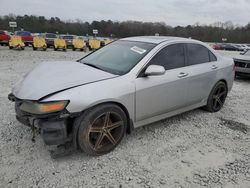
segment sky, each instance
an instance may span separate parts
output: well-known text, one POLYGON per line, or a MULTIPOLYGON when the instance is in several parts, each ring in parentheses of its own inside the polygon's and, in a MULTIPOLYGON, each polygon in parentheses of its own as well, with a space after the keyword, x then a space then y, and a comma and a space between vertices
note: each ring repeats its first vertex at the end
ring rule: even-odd
POLYGON ((83 21, 103 20, 122 21, 131 20, 149 22, 164 22, 168 25, 175 26, 179 25, 183 26, 190 25, 197 23, 204 24, 211 24, 215 22, 222 22, 231 21, 235 24, 240 25, 245 25, 250 22, 250 0, 87 0, 18 0, 0 0, 0 15, 7 15, 11 13, 18 15, 22 15, 26 14, 31 15, 45 16, 47 18, 54 17, 58 17, 63 21, 79 19, 83 21))

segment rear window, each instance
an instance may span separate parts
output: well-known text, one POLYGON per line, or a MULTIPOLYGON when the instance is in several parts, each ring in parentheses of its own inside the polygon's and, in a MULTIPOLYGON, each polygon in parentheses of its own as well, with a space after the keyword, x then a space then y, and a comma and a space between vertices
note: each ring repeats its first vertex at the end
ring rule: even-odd
POLYGON ((187 55, 188 65, 194 65, 203 63, 210 62, 210 59, 209 50, 205 47, 199 44, 187 44, 187 55))
POLYGON ((0 31, 0 34, 5 34, 5 32, 4 31, 0 31))

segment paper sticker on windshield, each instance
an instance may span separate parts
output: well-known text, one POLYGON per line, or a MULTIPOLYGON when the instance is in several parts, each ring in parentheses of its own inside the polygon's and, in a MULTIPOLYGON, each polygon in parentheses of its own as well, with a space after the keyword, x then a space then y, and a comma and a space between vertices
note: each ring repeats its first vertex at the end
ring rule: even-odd
POLYGON ((140 54, 142 54, 146 52, 147 50, 140 48, 136 46, 135 46, 131 48, 131 50, 140 54))

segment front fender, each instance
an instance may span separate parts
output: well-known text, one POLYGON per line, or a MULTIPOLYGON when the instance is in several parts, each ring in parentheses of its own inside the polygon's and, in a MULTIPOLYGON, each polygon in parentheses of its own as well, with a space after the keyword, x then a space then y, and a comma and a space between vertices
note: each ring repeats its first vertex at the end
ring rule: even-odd
POLYGON ((73 88, 57 93, 42 100, 42 102, 54 101, 61 100, 69 100, 70 102, 66 108, 70 113, 74 113, 81 112, 92 107, 102 103, 113 102, 118 103, 122 105, 126 108, 130 117, 134 122, 135 116, 134 106, 135 98, 135 87, 134 82, 131 82, 121 76, 116 78, 93 83, 73 88))

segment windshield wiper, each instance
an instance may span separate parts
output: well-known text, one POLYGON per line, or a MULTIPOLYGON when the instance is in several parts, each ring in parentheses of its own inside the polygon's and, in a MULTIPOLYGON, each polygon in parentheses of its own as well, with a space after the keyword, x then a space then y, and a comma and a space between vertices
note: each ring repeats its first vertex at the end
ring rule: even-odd
POLYGON ((97 69, 102 70, 104 70, 96 65, 88 63, 82 63, 84 64, 97 69))

